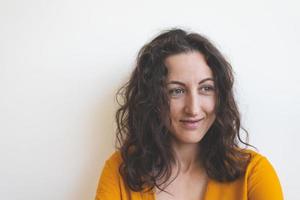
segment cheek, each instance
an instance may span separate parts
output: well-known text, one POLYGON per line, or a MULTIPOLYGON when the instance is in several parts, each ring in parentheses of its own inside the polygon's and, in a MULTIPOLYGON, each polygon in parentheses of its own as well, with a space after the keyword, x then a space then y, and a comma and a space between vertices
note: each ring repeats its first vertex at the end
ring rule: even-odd
POLYGON ((204 99, 202 103, 203 103, 203 108, 204 108, 206 112, 210 113, 214 113, 216 108, 216 99, 213 97, 209 97, 205 99, 204 99))
POLYGON ((170 117, 174 119, 174 118, 178 117, 178 116, 182 110, 184 106, 184 103, 179 99, 172 99, 174 100, 170 100, 170 117))

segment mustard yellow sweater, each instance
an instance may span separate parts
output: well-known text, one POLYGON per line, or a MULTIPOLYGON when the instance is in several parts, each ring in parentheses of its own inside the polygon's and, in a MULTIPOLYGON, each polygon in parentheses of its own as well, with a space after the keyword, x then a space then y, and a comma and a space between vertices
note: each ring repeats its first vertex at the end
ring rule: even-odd
MULTIPOLYGON (((283 193, 277 175, 269 161, 263 156, 251 150, 252 158, 248 166, 245 175, 233 182, 227 183, 221 183, 211 179, 208 182, 204 198, 204 200, 283 200, 283 193)), ((96 195, 96 200, 155 200, 155 193, 151 192, 145 193, 131 191, 125 184, 118 170, 119 166, 122 161, 120 153, 116 151, 106 162, 101 175, 96 195)))

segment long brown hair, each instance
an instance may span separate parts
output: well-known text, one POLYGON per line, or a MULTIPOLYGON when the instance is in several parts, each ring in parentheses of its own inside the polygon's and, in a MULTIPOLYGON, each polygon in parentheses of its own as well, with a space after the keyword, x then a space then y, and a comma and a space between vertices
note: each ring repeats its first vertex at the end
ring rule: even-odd
POLYGON ((240 134, 240 116, 233 92, 233 85, 234 79, 231 65, 226 60, 220 52, 208 39, 201 35, 196 33, 188 33, 181 29, 173 29, 164 32, 142 47, 137 57, 136 65, 130 79, 117 93, 117 99, 121 98, 120 108, 116 111, 117 133, 117 139, 116 144, 121 153, 123 162, 120 167, 120 172, 125 182, 132 191, 141 191, 147 188, 153 189, 154 187, 161 188, 160 186, 167 181, 171 174, 171 165, 175 158, 172 152, 170 142, 170 134, 164 123, 169 117, 169 103, 168 96, 166 91, 165 82, 168 71, 164 63, 165 59, 171 55, 193 51, 197 51, 203 54, 209 67, 211 68, 215 80, 217 96, 216 119, 204 137, 199 143, 201 150, 199 159, 203 162, 204 167, 209 177, 218 181, 226 182, 235 180, 244 174, 246 166, 250 158, 250 154, 243 152, 239 146, 240 143, 247 145, 249 144, 242 140, 240 134))

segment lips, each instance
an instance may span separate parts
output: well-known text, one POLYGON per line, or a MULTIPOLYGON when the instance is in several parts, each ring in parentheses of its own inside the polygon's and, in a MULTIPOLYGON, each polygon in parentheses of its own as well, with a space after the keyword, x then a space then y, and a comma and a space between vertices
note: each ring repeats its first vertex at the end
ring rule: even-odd
POLYGON ((197 119, 191 120, 187 119, 185 120, 180 120, 181 122, 188 123, 195 123, 201 121, 201 119, 197 119))
POLYGON ((182 123, 183 127, 183 128, 192 130, 197 129, 200 123, 200 121, 203 119, 184 119, 179 121, 182 123))

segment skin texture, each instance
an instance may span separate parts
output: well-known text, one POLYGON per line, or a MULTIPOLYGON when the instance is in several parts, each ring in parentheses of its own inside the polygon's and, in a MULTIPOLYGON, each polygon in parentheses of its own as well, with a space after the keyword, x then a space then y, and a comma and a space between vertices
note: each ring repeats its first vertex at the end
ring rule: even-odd
POLYGON ((178 145, 194 145, 200 142, 200 141, 206 133, 216 118, 215 113, 216 97, 212 71, 207 64, 202 54, 198 52, 191 52, 187 53, 183 53, 170 56, 164 61, 168 69, 167 86, 170 102, 170 113, 171 123, 169 128, 174 137, 174 142, 178 145))
POLYGON ((171 122, 168 126, 172 136, 172 147, 176 156, 177 164, 173 166, 171 181, 169 181, 165 190, 171 194, 164 192, 159 192, 155 195, 157 200, 164 199, 164 200, 173 199, 202 199, 205 189, 207 181, 207 176, 198 158, 199 148, 198 144, 206 133, 216 118, 215 113, 216 98, 212 71, 207 64, 202 54, 195 51, 193 52, 183 53, 170 56, 164 61, 168 69, 167 83, 167 87, 170 103, 170 116, 171 122))

